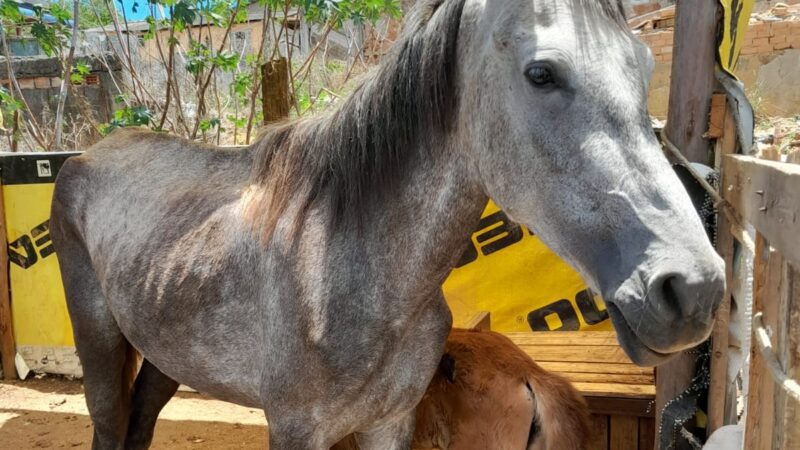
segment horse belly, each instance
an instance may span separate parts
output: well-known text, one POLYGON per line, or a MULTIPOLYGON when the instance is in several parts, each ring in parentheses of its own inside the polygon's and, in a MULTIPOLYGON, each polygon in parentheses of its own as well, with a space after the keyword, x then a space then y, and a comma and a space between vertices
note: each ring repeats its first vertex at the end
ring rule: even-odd
POLYGON ((222 218, 216 220, 212 220, 172 242, 151 241, 143 246, 138 256, 117 259, 105 269, 108 302, 124 335, 143 355, 164 373, 177 381, 222 399, 251 406, 259 406, 260 377, 264 360, 260 319, 262 313, 258 287, 252 280, 254 260, 232 232, 237 226, 222 218))
MULTIPOLYGON (((188 305, 176 307, 186 312, 180 321, 170 314, 163 314, 160 319, 153 320, 152 314, 141 314, 134 308, 126 308, 119 312, 121 329, 131 344, 147 359, 166 375, 178 382, 220 399, 252 407, 263 407, 259 394, 261 382, 260 378, 263 356, 256 350, 264 347, 259 344, 259 335, 253 324, 255 315, 246 307, 228 305, 223 309, 193 309, 188 305)), ((142 302, 131 302, 131 306, 142 302)))

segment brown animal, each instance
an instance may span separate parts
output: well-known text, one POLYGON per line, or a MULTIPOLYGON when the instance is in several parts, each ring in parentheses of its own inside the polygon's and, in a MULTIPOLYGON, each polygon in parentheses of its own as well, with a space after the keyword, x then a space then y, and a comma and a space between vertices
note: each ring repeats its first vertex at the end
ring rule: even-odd
MULTIPOLYGON (((496 332, 453 329, 449 336, 439 368, 417 408, 414 449, 471 450, 573 450, 584 448, 589 434, 587 406, 582 396, 561 376, 544 370, 507 338, 496 332)), ((337 450, 358 449, 354 439, 351 435, 332 449, 337 450)))

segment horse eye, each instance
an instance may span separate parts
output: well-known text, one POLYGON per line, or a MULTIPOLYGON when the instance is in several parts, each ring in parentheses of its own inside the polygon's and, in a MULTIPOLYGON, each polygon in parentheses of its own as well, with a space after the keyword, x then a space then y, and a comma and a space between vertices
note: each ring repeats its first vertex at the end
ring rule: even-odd
POLYGON ((541 87, 545 87, 550 86, 554 84, 554 78, 551 70, 549 67, 541 65, 536 65, 531 67, 526 71, 526 75, 528 79, 534 86, 541 87))

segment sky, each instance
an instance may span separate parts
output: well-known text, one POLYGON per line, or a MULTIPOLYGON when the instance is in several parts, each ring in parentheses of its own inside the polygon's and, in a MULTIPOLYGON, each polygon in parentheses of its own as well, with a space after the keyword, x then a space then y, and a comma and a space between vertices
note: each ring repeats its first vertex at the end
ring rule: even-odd
POLYGON ((118 8, 121 3, 128 20, 131 21, 144 20, 147 15, 149 15, 149 5, 147 0, 115 0, 118 8), (136 12, 133 11, 135 4, 136 6, 136 12))

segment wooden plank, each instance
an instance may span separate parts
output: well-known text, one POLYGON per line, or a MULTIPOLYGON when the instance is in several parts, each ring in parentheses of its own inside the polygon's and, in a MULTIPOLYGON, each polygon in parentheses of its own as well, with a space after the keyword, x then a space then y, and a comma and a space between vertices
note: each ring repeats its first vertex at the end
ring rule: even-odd
POLYGON ((718 93, 711 96, 711 107, 709 117, 708 130, 705 135, 706 138, 710 138, 717 139, 723 137, 726 121, 726 114, 727 110, 726 105, 726 94, 718 93))
MULTIPOLYGON (((747 411, 744 440, 744 448, 751 450, 767 450, 772 448, 774 413, 774 383, 757 345, 754 339, 750 349, 750 380, 748 392, 747 411)), ((775 276, 775 265, 780 263, 780 258, 776 252, 771 252, 763 235, 757 232, 755 244, 753 312, 763 312, 763 323, 774 330, 777 323, 777 301, 771 301, 770 296, 771 284, 776 283, 775 276)))
POLYGON ((520 346, 531 345, 541 346, 552 345, 560 346, 569 345, 619 347, 615 332, 591 331, 593 332, 562 332, 521 332, 503 333, 508 337, 516 344, 520 346))
MULTIPOLYGON (((779 292, 780 302, 777 328, 774 333, 775 352, 788 377, 796 380, 800 379, 800 271, 789 263, 784 262, 780 281, 779 292)), ((772 448, 789 449, 795 449, 800 448, 800 427, 797 422, 800 418, 800 403, 788 396, 782 388, 776 386, 775 405, 775 441, 772 448)))
POLYGON ((576 382, 572 385, 585 396, 602 396, 619 397, 642 398, 652 399, 656 395, 655 386, 651 385, 632 385, 605 383, 592 383, 576 382))
POLYGON ((0 356, 4 378, 8 380, 17 378, 16 368, 14 362, 16 352, 16 348, 14 339, 11 312, 9 276, 9 262, 7 250, 7 233, 5 221, 5 215, 2 186, 0 186, 0 236, 3 244, 0 249, 0 356))
POLYGON ((639 440, 638 433, 638 418, 629 416, 613 415, 610 418, 610 449, 615 450, 633 450, 637 449, 639 440))
POLYGON ((654 372, 653 368, 640 367, 632 364, 622 363, 576 363, 548 361, 536 361, 543 368, 550 371, 561 373, 567 372, 578 373, 618 374, 644 375, 654 379, 654 372))
POLYGON ((474 315, 467 323, 466 328, 472 330, 491 330, 491 323, 490 312, 486 311, 481 311, 474 315))
POLYGON ((585 399, 589 408, 589 411, 593 414, 614 415, 612 414, 633 416, 654 419, 654 413, 653 402, 652 398, 637 398, 615 397, 599 397, 587 395, 585 399))
POLYGON ((560 375, 566 378, 571 382, 588 382, 607 383, 624 384, 653 385, 655 381, 653 376, 633 374, 617 374, 595 373, 565 372, 559 372, 560 375))
MULTIPOLYGON (((718 214, 716 249, 725 262, 726 280, 726 289, 717 312, 711 339, 710 383, 708 397, 708 415, 707 436, 711 435, 714 431, 724 425, 727 408, 736 405, 726 405, 727 392, 730 387, 728 380, 728 357, 730 308, 732 300, 731 293, 734 276, 733 266, 734 248, 734 239, 730 232, 730 222, 725 214, 718 214)), ((719 160, 715 162, 717 167, 721 172, 721 179, 720 186, 725 186, 729 175, 721 170, 721 157, 735 153, 737 142, 735 122, 731 110, 727 108, 722 137, 717 141, 717 149, 716 154, 719 160)))
POLYGON ((601 347, 603 346, 590 347, 570 345, 568 346, 520 346, 521 349, 536 361, 579 362, 620 363, 631 363, 628 357, 620 347, 601 347))
POLYGON ((709 142, 704 138, 707 126, 710 108, 710 100, 716 85, 714 74, 716 63, 716 38, 718 2, 710 1, 678 0, 676 5, 675 20, 668 115, 665 133, 689 161, 712 165, 709 142))
POLYGON ((656 434, 655 427, 655 420, 652 418, 639 418, 639 441, 638 450, 652 450, 655 445, 656 434))
POLYGON ((588 444, 586 448, 588 450, 609 450, 609 421, 610 419, 608 415, 601 415, 593 414, 590 418, 590 436, 588 444))
POLYGON ((723 193, 726 199, 742 217, 764 235, 773 247, 779 250, 784 258, 792 262, 796 266, 800 266, 800 194, 800 165, 762 160, 747 156, 731 155, 723 158, 723 168, 730 176, 723 187, 723 193))

